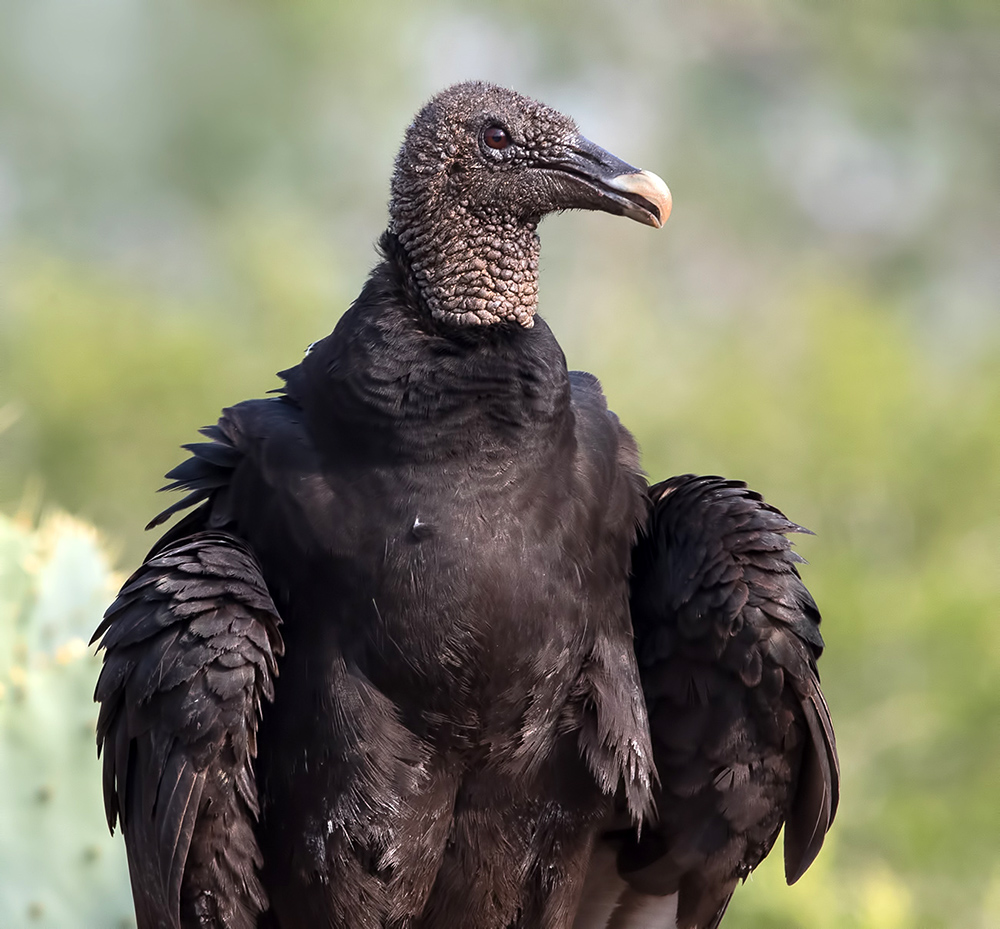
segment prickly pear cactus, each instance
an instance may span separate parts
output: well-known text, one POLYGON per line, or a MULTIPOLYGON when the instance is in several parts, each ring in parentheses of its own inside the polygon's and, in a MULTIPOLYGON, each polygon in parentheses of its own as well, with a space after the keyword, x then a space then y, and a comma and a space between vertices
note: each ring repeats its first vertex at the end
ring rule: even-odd
POLYGON ((100 663, 86 644, 113 592, 112 576, 93 529, 60 513, 47 518, 38 529, 0 515, 0 926, 15 929, 70 927, 113 929, 134 926, 124 851, 120 838, 112 839, 105 824, 94 732, 97 708, 91 699, 100 663))

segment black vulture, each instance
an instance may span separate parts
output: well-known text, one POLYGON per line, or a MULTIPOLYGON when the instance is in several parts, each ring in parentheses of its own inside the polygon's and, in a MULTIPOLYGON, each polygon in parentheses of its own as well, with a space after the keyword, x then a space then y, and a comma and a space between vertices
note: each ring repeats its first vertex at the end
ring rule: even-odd
POLYGON ((540 219, 555 210, 598 209, 659 227, 671 209, 667 186, 584 139, 572 120, 533 100, 487 83, 464 83, 435 96, 410 125, 396 163, 380 261, 334 330, 285 373, 277 396, 232 405, 168 478, 186 495, 149 524, 186 511, 127 582, 95 634, 105 652, 97 693, 107 821, 123 828, 139 929, 377 929, 502 929, 702 929, 718 925, 733 889, 768 853, 784 823, 786 876, 795 881, 816 856, 837 808, 838 774, 833 728, 818 682, 819 614, 798 573, 788 534, 803 531, 740 482, 687 475, 648 487, 634 440, 609 410, 596 377, 568 370, 562 351, 536 309, 540 219))

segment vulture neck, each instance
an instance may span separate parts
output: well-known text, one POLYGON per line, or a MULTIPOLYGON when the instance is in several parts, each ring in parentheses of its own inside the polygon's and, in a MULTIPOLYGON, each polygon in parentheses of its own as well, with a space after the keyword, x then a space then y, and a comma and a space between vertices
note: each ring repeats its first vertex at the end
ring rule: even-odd
POLYGON ((415 290, 424 308, 433 319, 456 326, 480 326, 514 322, 525 328, 532 328, 536 312, 539 247, 536 223, 516 219, 510 212, 482 210, 473 213, 463 206, 450 201, 431 208, 424 202, 407 202, 400 198, 394 201, 390 228, 405 253, 415 290))
POLYGON ((367 462, 467 460, 491 468, 497 463, 533 453, 540 458, 563 453, 574 444, 567 362, 553 334, 541 318, 531 328, 504 319, 492 325, 458 325, 429 318, 407 254, 395 235, 387 232, 379 243, 386 259, 375 268, 357 300, 339 321, 333 333, 313 346, 300 366, 283 373, 287 393, 317 418, 315 435, 337 436, 331 452, 341 459, 356 457, 367 462))

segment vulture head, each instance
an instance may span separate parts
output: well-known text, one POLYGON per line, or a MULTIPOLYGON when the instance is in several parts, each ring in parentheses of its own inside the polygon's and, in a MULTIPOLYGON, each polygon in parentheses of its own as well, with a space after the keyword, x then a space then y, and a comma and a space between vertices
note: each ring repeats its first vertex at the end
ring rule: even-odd
POLYGON ((458 83, 434 97, 417 115, 408 129, 396 162, 392 183, 389 227, 406 253, 422 303, 434 318, 463 326, 512 322, 531 327, 537 302, 538 222, 547 213, 570 209, 600 210, 625 216, 655 227, 663 226, 671 210, 671 194, 662 180, 653 173, 637 169, 582 137, 573 120, 530 98, 485 82, 458 83))

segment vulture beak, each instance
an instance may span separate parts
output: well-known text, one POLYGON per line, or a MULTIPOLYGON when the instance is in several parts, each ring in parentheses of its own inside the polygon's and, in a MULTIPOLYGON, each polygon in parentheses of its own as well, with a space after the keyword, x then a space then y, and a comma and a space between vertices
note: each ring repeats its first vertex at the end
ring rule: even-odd
POLYGON ((628 205, 624 206, 626 216, 657 228, 661 228, 669 217, 672 207, 672 196, 665 182, 655 173, 644 170, 638 170, 633 173, 618 174, 605 182, 608 187, 623 194, 628 205))
POLYGON ((671 212, 672 198, 669 189, 662 179, 652 172, 641 170, 625 162, 580 135, 570 144, 568 152, 542 166, 550 171, 560 174, 566 183, 561 184, 569 198, 564 208, 596 209, 625 216, 656 228, 663 226, 671 212))

